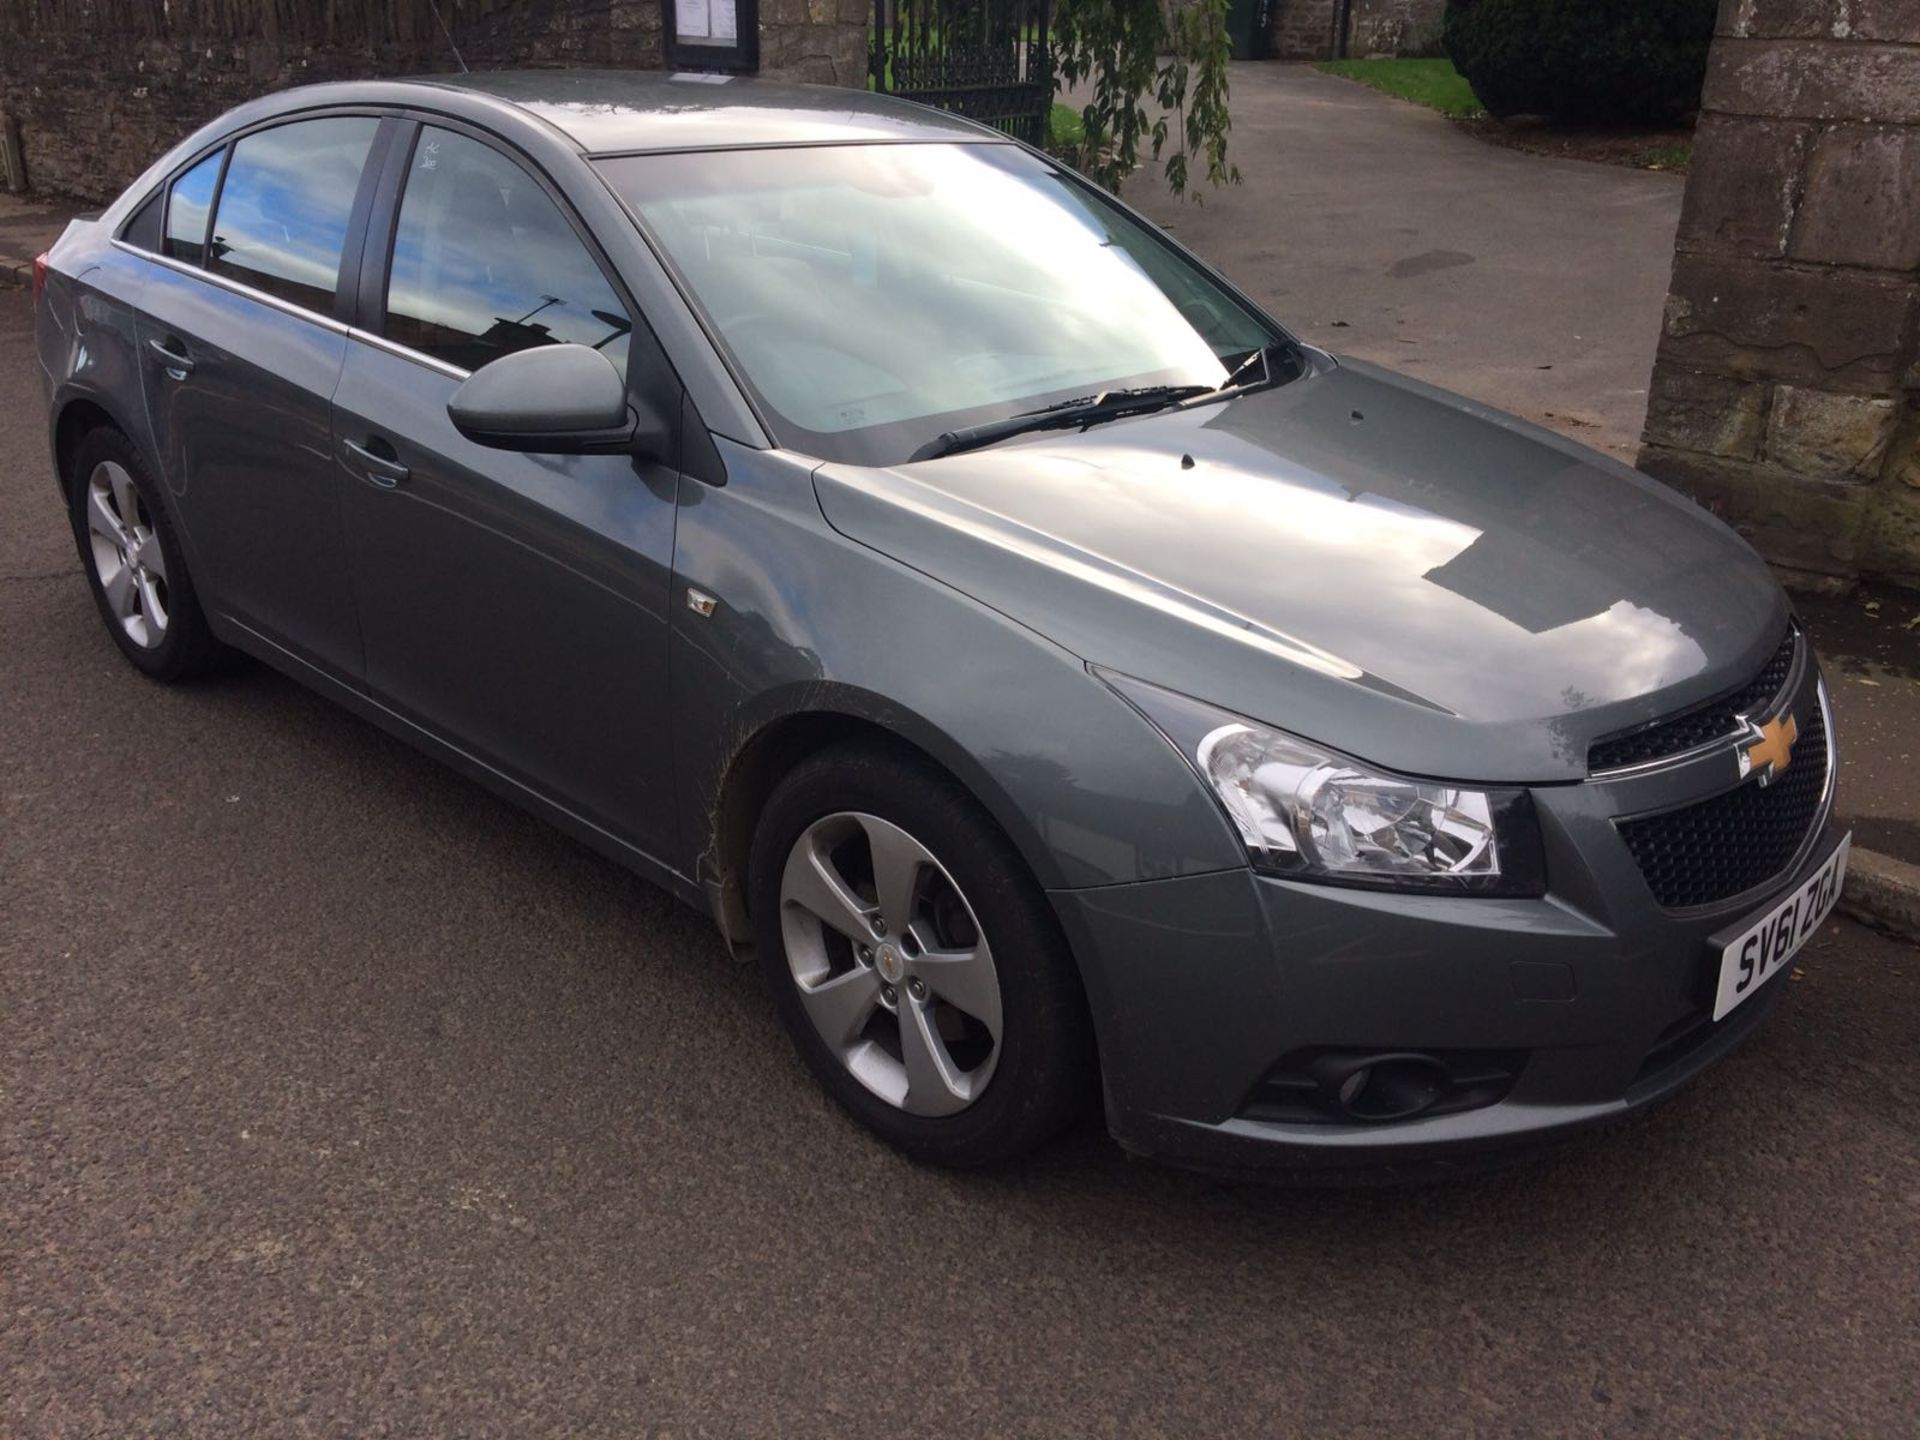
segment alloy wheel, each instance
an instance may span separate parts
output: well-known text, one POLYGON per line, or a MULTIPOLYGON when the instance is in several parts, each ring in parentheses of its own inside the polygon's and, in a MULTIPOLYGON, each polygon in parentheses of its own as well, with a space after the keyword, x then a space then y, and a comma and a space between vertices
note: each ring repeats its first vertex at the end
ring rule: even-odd
POLYGON ((166 564, 162 547, 135 479, 122 464, 105 460, 93 469, 87 485, 86 514, 92 558, 109 613, 134 643, 149 650, 162 644, 168 626, 166 564))
POLYGON ((909 1114, 939 1118, 965 1109, 983 1094, 1000 1056, 1003 998, 991 950, 963 893, 927 847, 896 825, 867 813, 841 812, 817 820, 800 835, 789 852, 780 884, 780 921, 786 956, 803 1008, 822 1039, 850 1074, 875 1095, 909 1114))

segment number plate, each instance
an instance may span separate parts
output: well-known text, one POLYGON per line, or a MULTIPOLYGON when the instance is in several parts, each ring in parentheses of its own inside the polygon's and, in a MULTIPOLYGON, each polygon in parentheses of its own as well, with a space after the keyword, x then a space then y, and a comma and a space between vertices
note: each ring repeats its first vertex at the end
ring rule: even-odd
POLYGON ((1803 943, 1814 934, 1836 905, 1843 883, 1850 847, 1850 834, 1841 841, 1816 872, 1772 908, 1728 941, 1722 949, 1718 988, 1713 1016, 1716 1022, 1759 991, 1763 984, 1784 968, 1803 943))

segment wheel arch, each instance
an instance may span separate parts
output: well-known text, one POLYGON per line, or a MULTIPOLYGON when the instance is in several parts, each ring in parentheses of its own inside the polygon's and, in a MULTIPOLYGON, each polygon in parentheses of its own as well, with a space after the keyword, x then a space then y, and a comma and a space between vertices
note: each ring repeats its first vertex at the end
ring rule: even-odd
POLYGON ((698 877, 715 916, 730 944, 743 945, 750 935, 744 881, 754 831, 769 796, 784 777, 810 757, 837 744, 864 742, 909 753, 952 778, 983 808, 1042 889, 1058 888, 1064 881, 1048 849, 990 773, 934 725, 882 697, 850 687, 833 685, 825 695, 815 686, 807 697, 794 696, 741 728, 741 741, 729 750, 703 808, 698 877))
POLYGON ((112 429, 125 436, 137 449, 155 475, 159 473, 138 428, 128 424, 95 390, 74 387, 56 398, 50 419, 50 439, 55 468, 55 481, 63 498, 67 495, 71 464, 87 435, 98 429, 112 429))

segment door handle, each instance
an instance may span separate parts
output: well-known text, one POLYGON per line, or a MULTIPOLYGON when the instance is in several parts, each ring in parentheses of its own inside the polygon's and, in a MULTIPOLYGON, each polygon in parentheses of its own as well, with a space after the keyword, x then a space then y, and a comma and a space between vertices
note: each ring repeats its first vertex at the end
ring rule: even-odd
POLYGON ((169 376, 176 380, 184 380, 195 367, 195 362, 188 356, 172 348, 178 341, 151 339, 149 343, 150 350, 162 363, 169 376))
POLYGON ((409 468, 391 456, 391 448, 384 440, 372 439, 368 445, 379 445, 389 450, 389 454, 383 455, 375 450, 349 440, 342 442, 350 460, 369 481, 383 488, 393 489, 410 475, 409 468))

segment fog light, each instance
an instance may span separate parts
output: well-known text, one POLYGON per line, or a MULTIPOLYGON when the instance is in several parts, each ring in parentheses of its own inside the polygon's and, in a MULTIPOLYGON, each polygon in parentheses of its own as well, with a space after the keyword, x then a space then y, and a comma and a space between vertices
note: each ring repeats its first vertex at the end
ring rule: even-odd
POLYGON ((1361 1083, 1350 1097, 1344 1084, 1341 1095, 1347 1109, 1360 1118, 1371 1120, 1405 1119, 1420 1114, 1432 1106, 1448 1083, 1445 1072, 1431 1060, 1415 1056, 1381 1061, 1357 1073, 1361 1083))
POLYGON ((1338 1114, 1355 1120, 1375 1122, 1409 1119, 1431 1108, 1452 1084, 1446 1068, 1437 1058, 1413 1051, 1377 1054, 1335 1054, 1322 1057, 1312 1068, 1327 1105, 1338 1114))
POLYGON ((1279 1123, 1314 1123, 1375 1124, 1458 1113, 1499 1103, 1510 1091, 1528 1056, 1526 1051, 1441 1050, 1425 1052, 1312 1047, 1288 1053, 1263 1075, 1238 1112, 1248 1118, 1279 1123))

